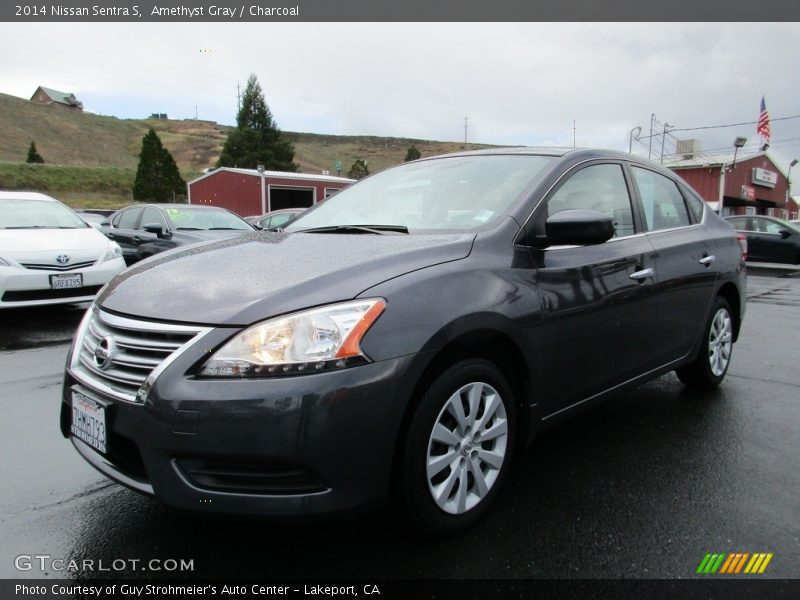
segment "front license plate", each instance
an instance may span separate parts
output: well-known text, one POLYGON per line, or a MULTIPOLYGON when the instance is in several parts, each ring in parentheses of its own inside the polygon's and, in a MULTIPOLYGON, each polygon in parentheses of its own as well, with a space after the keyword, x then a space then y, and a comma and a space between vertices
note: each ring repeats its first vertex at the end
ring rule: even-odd
POLYGON ((52 275, 50 276, 51 288, 55 290, 63 289, 76 288, 82 287, 82 274, 78 273, 79 274, 64 274, 52 275))
POLYGON ((102 405, 77 391, 72 391, 72 417, 71 434, 83 441, 103 454, 107 452, 105 409, 102 405))

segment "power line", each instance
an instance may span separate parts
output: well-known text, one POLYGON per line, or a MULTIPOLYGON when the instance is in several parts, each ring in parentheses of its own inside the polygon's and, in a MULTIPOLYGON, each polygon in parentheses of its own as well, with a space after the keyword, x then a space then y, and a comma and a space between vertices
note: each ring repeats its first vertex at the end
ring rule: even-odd
MULTIPOLYGON (((724 128, 737 126, 752 125, 757 124, 759 121, 753 121, 751 122, 744 122, 728 124, 704 126, 688 128, 680 128, 672 129, 672 131, 691 131, 709 129, 724 128)), ((770 117, 770 122, 787 120, 800 118, 799 114, 794 116, 780 117, 774 118, 770 117)))

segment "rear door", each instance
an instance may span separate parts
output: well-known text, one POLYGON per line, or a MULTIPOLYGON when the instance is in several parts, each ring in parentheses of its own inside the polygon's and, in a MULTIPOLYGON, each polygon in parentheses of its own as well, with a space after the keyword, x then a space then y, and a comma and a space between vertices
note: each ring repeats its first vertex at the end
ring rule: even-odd
POLYGON ((532 219, 533 229, 544 231, 545 220, 563 209, 593 209, 613 216, 616 237, 602 244, 586 246, 555 246, 530 252, 537 266, 536 281, 544 316, 542 325, 532 330, 542 350, 542 372, 546 385, 545 411, 552 414, 647 371, 652 365, 651 347, 655 324, 656 302, 652 270, 652 249, 646 236, 637 234, 637 227, 629 191, 630 183, 620 162, 599 162, 578 168, 539 205, 532 219))
POLYGON ((676 182, 666 176, 642 166, 632 166, 630 168, 636 188, 647 236, 655 252, 655 282, 658 298, 658 315, 653 343, 654 358, 658 365, 664 365, 688 354, 694 347, 704 326, 717 279, 715 247, 698 217, 703 215, 690 211, 683 193, 676 182))

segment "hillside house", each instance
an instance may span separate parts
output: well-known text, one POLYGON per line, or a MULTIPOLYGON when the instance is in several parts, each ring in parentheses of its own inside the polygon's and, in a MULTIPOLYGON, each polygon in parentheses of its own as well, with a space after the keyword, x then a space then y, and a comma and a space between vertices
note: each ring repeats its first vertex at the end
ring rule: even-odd
POLYGON ((34 93, 30 100, 32 102, 43 105, 56 106, 77 112, 83 112, 83 103, 76 98, 74 94, 62 92, 41 86, 39 86, 34 93))

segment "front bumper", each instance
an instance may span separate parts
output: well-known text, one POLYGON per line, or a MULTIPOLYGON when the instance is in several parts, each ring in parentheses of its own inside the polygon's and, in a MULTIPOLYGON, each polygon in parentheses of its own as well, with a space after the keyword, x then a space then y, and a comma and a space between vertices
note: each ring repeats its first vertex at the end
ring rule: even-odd
POLYGON ((12 267, 0 267, 0 308, 25 307, 91 301, 98 290, 126 267, 124 260, 120 257, 95 265, 73 271, 54 271, 34 270, 12 267), (50 275, 63 275, 66 274, 81 274, 83 287, 64 290, 51 290, 50 275))
POLYGON ((64 381, 61 417, 62 434, 70 436, 72 389, 100 401, 105 406, 108 451, 105 457, 73 436, 72 441, 79 453, 101 473, 139 492, 152 495, 169 506, 185 510, 239 515, 302 516, 345 511, 381 503, 388 492, 397 438, 416 376, 409 369, 416 361, 408 357, 367 364, 345 370, 291 377, 243 380, 208 380, 185 375, 192 358, 181 357, 158 377, 144 405, 112 399, 77 382, 68 370, 64 381))

